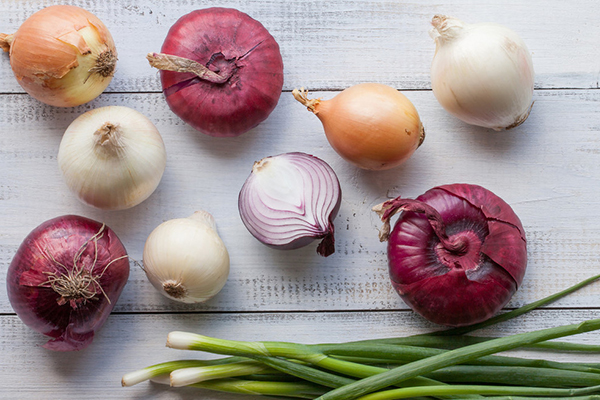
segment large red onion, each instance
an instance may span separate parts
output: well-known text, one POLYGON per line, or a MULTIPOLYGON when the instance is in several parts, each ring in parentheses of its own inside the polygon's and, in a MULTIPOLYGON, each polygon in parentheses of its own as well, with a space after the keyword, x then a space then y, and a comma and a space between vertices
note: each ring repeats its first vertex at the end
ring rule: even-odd
POLYGON ((262 24, 246 14, 234 9, 216 7, 194 11, 180 18, 171 28, 164 42, 160 53, 152 53, 147 56, 151 65, 161 70, 162 87, 168 104, 174 113, 197 130, 212 136, 238 136, 254 127, 267 118, 276 106, 282 91, 283 81, 283 63, 278 44, 262 24))
POLYGON ((479 186, 464 184, 452 184, 433 188, 414 200, 397 198, 386 202, 374 208, 385 223, 380 236, 382 240, 388 240, 389 273, 394 288, 411 308, 432 322, 449 326, 462 326, 484 321, 499 311, 510 299, 522 282, 527 264, 526 237, 522 224, 510 206, 495 194, 479 186), (399 211, 403 211, 390 234, 390 218, 399 211))
POLYGON ((251 234, 261 242, 271 247, 281 249, 296 249, 307 245, 316 239, 322 239, 317 248, 318 254, 326 257, 334 253, 334 220, 341 204, 341 190, 338 178, 332 168, 324 161, 309 154, 294 152, 264 158, 254 164, 252 171, 241 189, 239 196, 239 210, 242 221, 251 234))
POLYGON ((42 347, 59 351, 81 350, 92 342, 95 332, 101 328, 116 303, 129 275, 129 263, 125 248, 113 231, 103 224, 80 216, 68 215, 48 220, 33 230, 24 240, 9 266, 7 279, 8 297, 13 309, 25 324, 37 331, 52 338, 42 347))

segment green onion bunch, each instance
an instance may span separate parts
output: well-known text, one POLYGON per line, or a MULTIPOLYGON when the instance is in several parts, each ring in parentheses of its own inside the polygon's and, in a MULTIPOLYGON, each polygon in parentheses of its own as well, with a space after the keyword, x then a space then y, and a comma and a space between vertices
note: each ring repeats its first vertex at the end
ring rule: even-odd
POLYGON ((122 386, 130 386, 148 380, 177 387, 188 386, 233 393, 326 400, 467 399, 559 399, 600 400, 600 363, 559 362, 540 358, 534 359, 495 355, 500 352, 520 348, 535 349, 541 352, 571 352, 600 353, 600 345, 570 343, 553 340, 600 329, 600 319, 587 320, 577 324, 560 326, 502 337, 483 337, 466 335, 473 331, 511 319, 557 300, 600 278, 599 274, 563 291, 475 325, 404 337, 306 345, 297 343, 268 341, 256 342, 237 341, 214 338, 187 332, 170 332, 166 346, 177 349, 202 351, 229 356, 212 360, 181 360, 162 363, 123 375, 122 386))

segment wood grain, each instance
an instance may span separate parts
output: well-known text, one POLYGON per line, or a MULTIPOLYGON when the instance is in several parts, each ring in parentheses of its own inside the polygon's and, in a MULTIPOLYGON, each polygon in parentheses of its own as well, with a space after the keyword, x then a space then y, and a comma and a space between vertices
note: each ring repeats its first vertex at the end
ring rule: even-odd
MULTIPOLYGON (((91 104, 71 109, 46 107, 25 95, 4 95, 5 112, 0 115, 0 131, 17 133, 0 137, 0 168, 4 171, 0 195, 4 232, 0 239, 0 257, 4 271, 20 243, 30 230, 45 220, 63 214, 74 213, 102 220, 118 233, 133 259, 140 261, 146 236, 163 220, 187 216, 200 207, 214 214, 220 233, 230 251, 232 263, 231 277, 221 294, 203 305, 183 306, 163 298, 153 289, 140 269, 132 265, 132 276, 117 306, 118 311, 210 310, 215 311, 272 311, 406 309, 388 282, 385 244, 379 243, 376 232, 380 224, 370 207, 395 196, 413 197, 436 185, 458 182, 477 183, 497 193, 513 206, 525 226, 529 242, 529 267, 522 289, 508 306, 513 307, 541 298, 600 271, 598 258, 600 215, 597 165, 599 161, 598 136, 599 91, 546 90, 536 92, 533 114, 525 124, 513 131, 498 133, 466 125, 446 114, 429 91, 406 92, 421 114, 427 133, 426 140, 407 164, 389 171, 375 172, 359 170, 340 159, 328 145, 319 121, 285 92, 276 110, 266 122, 241 137, 224 139, 207 137, 186 126, 168 109, 161 94, 105 94, 91 104), (158 190, 145 202, 130 210, 115 212, 100 211, 80 203, 65 187, 55 158, 62 133, 73 119, 90 108, 107 105, 127 105, 151 117, 163 136, 168 154, 167 169, 158 190), (327 259, 317 256, 314 246, 287 252, 269 249, 255 240, 242 225, 237 209, 237 195, 255 160, 289 151, 305 151, 329 161, 339 177, 343 191, 343 203, 336 221, 337 252, 327 259)), ((599 285, 564 299, 559 305, 567 307, 591 307, 598 304, 599 285)), ((0 292, 0 312, 11 313, 4 290, 0 292)), ((317 91, 316 97, 331 98, 333 93, 317 91)), ((3 288, 5 276, 0 274, 0 284, 3 288)))
MULTIPOLYGON (((316 90, 335 90, 366 81, 385 83, 400 89, 430 89, 429 70, 435 47, 428 34, 431 18, 436 14, 449 14, 471 23, 491 21, 505 25, 519 33, 532 52, 538 88, 598 88, 600 76, 600 55, 596 48, 596 38, 600 36, 600 24, 596 17, 600 8, 595 0, 580 0, 572 3, 556 0, 544 2, 541 10, 538 2, 489 0, 479 5, 467 0, 405 2, 384 0, 320 1, 293 0, 284 2, 275 0, 261 1, 242 0, 221 2, 176 0, 168 2, 168 7, 160 0, 127 0, 115 2, 108 0, 72 0, 61 3, 78 5, 96 14, 108 27, 115 39, 119 56, 117 74, 107 90, 113 92, 143 92, 160 90, 156 71, 149 67, 145 59, 146 53, 159 50, 170 26, 181 16, 196 9, 217 6, 233 7, 245 12, 261 22, 279 42, 285 66, 285 90, 303 86, 316 90)), ((1 0, 0 31, 7 33, 14 32, 31 13, 54 3, 50 1, 1 0)), ((22 91, 10 72, 8 57, 0 58, 0 93, 17 93, 22 91)))
MULTIPOLYGON (((255 397, 229 395, 188 388, 171 389, 147 382, 123 389, 119 383, 123 374, 164 361, 194 358, 206 359, 220 356, 198 352, 173 350, 165 347, 166 337, 169 331, 180 330, 228 339, 253 341, 258 340, 290 341, 307 344, 402 336, 420 333, 435 328, 409 312, 381 312, 329 313, 277 313, 165 315, 112 315, 89 349, 75 353, 56 353, 37 347, 45 342, 43 338, 22 326, 13 316, 0 319, 3 339, 0 343, 0 368, 5 376, 0 398, 39 399, 42 392, 47 399, 77 400, 85 399, 161 399, 250 400, 255 397)), ((503 324, 496 329, 483 331, 481 335, 505 335, 557 326, 557 321, 566 324, 575 323, 597 316, 593 311, 561 311, 537 312, 503 324)), ((514 351, 506 354, 531 358, 541 358, 563 361, 599 362, 597 355, 576 355, 565 353, 536 353, 521 351, 514 351)), ((590 333, 567 339, 577 343, 597 343, 600 337, 599 333, 590 333)))
MULTIPOLYGON (((119 53, 118 70, 106 93, 87 105, 69 109, 49 107, 27 96, 12 75, 8 54, 0 55, 0 349, 0 371, 5 378, 0 386, 0 399, 166 399, 249 400, 253 398, 144 384, 131 388, 120 388, 122 374, 159 362, 187 357, 209 357, 164 348, 167 332, 181 329, 219 337, 247 340, 287 340, 308 343, 406 335, 438 329, 408 309, 389 284, 385 246, 376 239, 380 223, 370 208, 391 197, 415 197, 433 186, 457 182, 483 185, 505 199, 521 218, 528 238, 528 269, 522 286, 506 307, 514 308, 555 292, 600 272, 600 55, 596 39, 600 37, 599 6, 596 0, 558 1, 445 0, 412 2, 377 0, 291 1, 125 0, 67 0, 98 15, 112 31, 119 53), (186 306, 168 300, 154 290, 139 267, 132 264, 131 277, 114 311, 90 348, 73 354, 54 353, 38 347, 46 341, 23 324, 11 309, 6 292, 6 271, 20 243, 33 228, 49 218, 64 214, 79 214, 105 222, 121 237, 133 260, 140 261, 145 238, 161 221, 190 215, 199 208, 212 212, 232 258, 231 276, 220 294, 205 304, 186 306), (162 95, 157 72, 148 66, 145 53, 159 50, 170 26, 186 12, 210 6, 236 7, 262 22, 279 42, 285 65, 284 91, 276 109, 264 123, 239 138, 214 139, 192 130, 169 110, 162 95), (428 32, 433 14, 453 15, 467 22, 494 21, 517 31, 532 50, 536 74, 533 112, 525 124, 509 132, 494 132, 465 125, 442 110, 430 90, 429 68, 435 49, 428 32), (63 183, 56 159, 62 133, 75 118, 90 109, 109 105, 129 106, 152 118, 162 135, 168 152, 167 170, 157 191, 143 204, 127 211, 105 212, 81 204, 63 183), (237 209, 237 195, 254 162, 264 157, 290 151, 304 151, 326 160, 339 176, 344 198, 336 221, 336 253, 325 259, 315 253, 316 243, 300 250, 284 252, 270 249, 257 242, 242 225, 237 209), (304 85, 314 96, 329 99, 348 86, 367 81, 384 83, 403 90, 419 111, 428 135, 423 145, 404 166, 385 172, 362 171, 341 160, 328 144, 319 121, 294 100, 289 91, 304 85)), ((599 317, 600 282, 543 309, 480 333, 487 335, 505 335, 599 317)), ((0 32, 14 32, 30 14, 55 2, 51 0, 0 0, 0 32)), ((599 355, 553 354, 552 359, 600 362, 599 355)), ((598 344, 600 333, 590 333, 571 340, 598 344)), ((526 352, 513 352, 530 358, 536 355, 526 352)))

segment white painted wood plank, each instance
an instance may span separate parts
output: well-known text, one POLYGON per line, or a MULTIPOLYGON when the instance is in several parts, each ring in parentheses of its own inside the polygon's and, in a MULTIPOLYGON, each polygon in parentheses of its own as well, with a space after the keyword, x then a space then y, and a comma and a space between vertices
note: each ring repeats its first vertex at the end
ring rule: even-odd
MULTIPOLYGON (((378 220, 369 208, 391 196, 413 197, 436 185, 458 182, 478 184, 491 189, 512 205, 524 224, 529 240, 529 265, 524 284, 509 306, 515 307, 538 299, 600 272, 597 254, 600 246, 600 192, 598 123, 600 90, 573 91, 536 91, 534 109, 528 122, 513 131, 498 133, 468 126, 446 114, 429 91, 406 92, 421 114, 428 135, 423 145, 405 165, 390 171, 372 172, 360 170, 344 162, 330 148, 322 132, 320 122, 286 92, 271 117, 259 127, 238 138, 212 138, 193 131, 170 112, 160 94, 106 94, 90 105, 67 110, 41 105, 25 95, 0 95, 3 106, 0 115, 0 149, 2 232, 0 239, 0 288, 5 286, 5 273, 15 251, 29 231, 47 219, 64 214, 75 213, 106 222, 122 238, 133 260, 141 260, 143 245, 149 232, 163 220, 187 216, 199 208, 213 213, 233 261, 229 283, 217 297, 202 305, 183 306, 162 297, 147 281, 142 271, 134 267, 129 282, 115 310, 120 311, 166 312, 174 310, 250 311, 407 309, 388 283, 385 246, 377 240, 378 220), (164 137, 168 154, 167 170, 157 192, 138 207, 120 212, 99 211, 80 203, 66 188, 56 164, 56 154, 62 133, 72 120, 88 108, 109 105, 128 105, 151 117, 164 137), (237 209, 237 195, 254 162, 263 157, 290 151, 305 151, 329 161, 341 180, 344 201, 336 221, 337 252, 329 258, 318 257, 314 246, 287 252, 270 249, 257 242, 242 225, 237 209)), ((595 285, 558 303, 564 307, 598 307, 600 285, 595 285)), ((5 290, 0 290, 0 313, 12 313, 5 290)), ((331 98, 335 93, 321 92, 313 95, 331 98)))
MULTIPOLYGON (((0 398, 39 399, 42 394, 47 400, 92 399, 161 399, 250 400, 254 397, 222 394, 188 388, 171 389, 146 382, 129 388, 121 388, 120 381, 123 374, 164 361, 193 358, 213 358, 218 356, 197 352, 172 350, 165 347, 166 335, 172 330, 183 330, 226 339, 292 341, 306 344, 403 336, 430 331, 434 327, 409 312, 387 312, 367 313, 352 313, 200 314, 166 315, 112 315, 89 348, 76 353, 56 353, 37 347, 45 342, 41 336, 24 327, 16 317, 1 317, 2 339, 0 343, 0 371, 4 377, 0 398)), ((597 317, 597 311, 560 310, 556 311, 535 312, 480 333, 489 336, 501 336, 579 322, 583 320, 597 317)), ((544 354, 543 358, 563 361, 600 362, 599 355, 576 355, 565 353, 544 354)), ((566 339, 573 342, 598 344, 600 333, 594 332, 566 339)), ((509 354, 539 359, 540 353, 518 351, 509 354)))
MULTIPOLYGON (((434 44, 428 33, 432 16, 439 13, 452 15, 472 23, 490 21, 506 25, 519 33, 532 51, 536 75, 536 86, 540 88, 598 88, 600 58, 596 38, 600 36, 600 24, 596 17, 600 8, 595 0, 560 1, 534 2, 490 0, 477 4, 467 0, 410 2, 378 0, 364 1, 265 1, 235 0, 218 2, 205 0, 191 2, 186 0, 169 1, 167 7, 162 0, 141 0, 109 1, 71 0, 63 3, 79 5, 96 14, 109 28, 115 38, 119 55, 118 71, 107 91, 116 92, 160 91, 157 72, 149 67, 145 57, 148 52, 159 50, 170 26, 181 16, 195 9, 216 6, 235 7, 261 21, 279 42, 285 65, 285 90, 303 86, 315 89, 341 89, 360 82, 371 81, 385 83, 401 89, 417 89, 430 88, 429 70, 434 51, 434 44)), ((41 8, 56 3, 52 1, 0 0, 0 32, 13 33, 29 15, 41 8)), ((0 56, 0 93, 22 93, 10 70, 8 57, 0 56)))

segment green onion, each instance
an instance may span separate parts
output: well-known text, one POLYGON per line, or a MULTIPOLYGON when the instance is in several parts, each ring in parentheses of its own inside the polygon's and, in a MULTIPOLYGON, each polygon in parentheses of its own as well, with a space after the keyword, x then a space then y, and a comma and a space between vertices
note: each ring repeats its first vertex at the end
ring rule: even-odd
POLYGON ((450 386, 413 387, 394 389, 378 392, 363 396, 358 398, 360 400, 392 400, 410 398, 417 396, 463 395, 470 394, 493 395, 504 395, 535 396, 539 397, 552 396, 560 396, 567 397, 600 393, 600 386, 596 386, 576 389, 568 389, 546 388, 511 386, 513 387, 501 386, 469 385, 454 385, 450 386))
MULTIPOLYGON (((324 393, 327 389, 321 386, 305 382, 290 382, 268 381, 257 381, 238 379, 221 379, 201 382, 190 385, 189 386, 223 392, 243 394, 273 396, 294 397, 298 398, 313 399, 317 396, 324 393)), ((169 378, 153 379, 153 382, 169 385, 169 378)))
POLYGON ((249 360, 236 363, 231 363, 222 365, 204 366, 200 366, 184 368, 178 368, 170 373, 171 386, 176 387, 185 386, 204 381, 218 379, 243 376, 245 375, 269 373, 273 371, 273 369, 254 361, 249 360))
POLYGON ((444 367, 469 361, 479 357, 517 348, 521 346, 571 335, 588 332, 600 329, 600 319, 583 321, 578 324, 568 325, 524 333, 517 334, 467 346, 421 360, 415 361, 371 377, 365 378, 351 384, 333 390, 320 397, 319 400, 350 400, 398 383, 403 381, 444 367))
POLYGON ((470 383, 474 382, 511 385, 545 387, 580 387, 600 385, 600 374, 544 368, 520 367, 455 365, 443 368, 430 372, 426 376, 430 378, 448 383, 470 383))
MULTIPOLYGON (((340 344, 332 344, 310 345, 309 348, 315 348, 325 355, 362 357, 379 358, 382 363, 393 361, 401 363, 411 362, 446 353, 449 350, 421 347, 397 345, 392 345, 373 343, 360 344, 354 343, 344 343, 340 344)), ((475 365, 484 365, 536 367, 552 368, 585 372, 600 373, 600 369, 596 367, 572 363, 568 363, 537 359, 527 359, 514 357, 489 355, 481 357, 469 362, 475 365)))
POLYGON ((247 358, 237 357, 230 357, 214 360, 181 360, 161 363, 144 368, 124 375, 121 382, 123 386, 131 386, 162 375, 169 374, 176 369, 225 364, 234 363, 247 360, 247 358))
POLYGON ((498 352, 519 348, 551 351, 600 352, 600 345, 589 345, 560 342, 557 338, 600 329, 600 319, 569 325, 497 338, 466 336, 465 333, 513 318, 554 301, 600 278, 599 274, 551 296, 473 326, 405 337, 310 345, 282 342, 248 342, 219 339, 185 332, 170 332, 167 342, 168 347, 205 351, 234 356, 213 360, 183 360, 158 364, 124 375, 122 385, 129 386, 147 380, 178 386, 191 386, 226 392, 326 400, 388 400, 406 398, 425 400, 433 397, 441 399, 476 399, 483 398, 492 400, 559 399, 567 397, 577 400, 600 400, 600 372, 600 363, 560 362, 542 359, 530 359, 493 355, 498 352))

